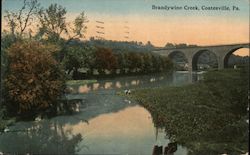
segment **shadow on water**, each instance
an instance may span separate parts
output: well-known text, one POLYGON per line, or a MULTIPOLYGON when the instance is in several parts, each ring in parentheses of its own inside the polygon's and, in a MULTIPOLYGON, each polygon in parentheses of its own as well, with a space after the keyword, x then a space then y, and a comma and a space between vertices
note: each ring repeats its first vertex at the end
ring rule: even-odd
POLYGON ((116 78, 109 79, 103 80, 98 80, 98 82, 89 84, 81 85, 69 86, 68 89, 71 94, 77 94, 92 93, 97 92, 101 94, 105 95, 106 91, 103 90, 120 90, 124 89, 143 88, 161 87, 164 86, 179 86, 181 85, 199 80, 201 78, 201 74, 198 74, 194 72, 192 75, 192 79, 191 80, 188 71, 177 71, 179 72, 175 72, 172 74, 163 74, 165 73, 158 74, 139 76, 120 77, 116 78))
MULTIPOLYGON (((72 130, 76 130, 80 126, 85 125, 90 126, 92 119, 104 114, 111 115, 118 112, 123 109, 127 107, 132 107, 136 105, 131 103, 130 102, 122 98, 113 94, 114 93, 107 91, 108 95, 98 95, 98 97, 94 94, 87 94, 69 95, 66 97, 81 99, 82 101, 79 106, 79 110, 72 115, 64 115, 52 118, 53 119, 47 119, 36 122, 19 122, 9 128, 7 133, 2 133, 0 136, 0 152, 12 153, 16 152, 20 153, 57 154, 72 154, 76 153, 80 151, 83 152, 93 145, 91 144, 85 144, 84 138, 85 134, 84 132, 76 133, 72 132, 72 130)), ((100 120, 99 123, 103 123, 100 120)), ((98 130, 104 130, 99 128, 98 130)))
MULTIPOLYGON (((177 86, 188 83, 188 76, 184 73, 176 73, 172 75, 160 74, 142 76, 128 77, 100 80, 96 83, 71 87, 71 92, 64 96, 69 100, 73 100, 77 101, 74 106, 74 111, 73 115, 64 115, 39 121, 27 122, 19 122, 10 127, 8 132, 0 134, 0 152, 18 153, 59 154, 133 154, 152 154, 155 145, 164 145, 166 150, 170 153, 171 148, 176 148, 172 144, 166 137, 165 131, 156 132, 155 125, 149 112, 142 107, 120 96, 116 95, 117 91, 121 91, 125 89, 156 87, 175 85, 177 86), (155 139, 156 133, 158 138, 155 139)), ((174 155, 180 155, 187 154, 186 149, 178 145, 178 149, 174 155)))
POLYGON ((73 124, 71 125, 76 124, 80 122, 85 122, 102 114, 113 113, 119 112, 119 111, 128 107, 135 106, 135 104, 130 101, 120 97, 120 96, 115 95, 115 91, 105 91, 105 95, 104 92, 93 93, 83 94, 70 94, 66 95, 66 98, 71 99, 79 99, 82 101, 78 103, 77 104, 74 115, 66 115, 54 118, 59 123, 66 124, 64 123, 73 124))
MULTIPOLYGON (((0 148, 1 152, 22 154, 26 153, 47 154, 74 154, 78 149, 78 143, 83 140, 81 134, 72 135, 71 130, 67 130, 63 129, 63 126, 55 122, 50 124, 48 121, 43 122, 23 123, 19 123, 14 127, 10 127, 10 131, 0 136, 0 148)), ((85 146, 80 146, 83 147, 85 146)))

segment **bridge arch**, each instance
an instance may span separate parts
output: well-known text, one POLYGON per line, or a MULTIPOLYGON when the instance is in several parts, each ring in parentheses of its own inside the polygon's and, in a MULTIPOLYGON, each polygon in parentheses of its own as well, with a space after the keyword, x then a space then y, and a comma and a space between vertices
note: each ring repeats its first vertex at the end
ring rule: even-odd
POLYGON ((206 58, 208 56, 209 56, 207 64, 208 63, 212 62, 213 61, 210 59, 214 59, 216 60, 212 60, 216 62, 215 63, 214 65, 218 66, 218 56, 212 51, 208 49, 202 49, 198 51, 193 54, 192 59, 192 69, 193 71, 197 71, 198 70, 199 58, 202 56, 200 55, 207 54, 206 58), (210 57, 211 55, 211 58, 210 57))
POLYGON ((180 50, 176 50, 172 51, 172 52, 168 54, 168 57, 173 61, 177 68, 182 69, 187 69, 188 59, 185 53, 180 50))
POLYGON ((176 51, 172 51, 172 52, 168 54, 168 57, 171 59, 175 58, 177 56, 183 56, 186 61, 187 61, 187 57, 184 52, 183 52, 179 50, 174 50, 176 51))
POLYGON ((249 45, 248 47, 246 46, 241 46, 239 47, 231 49, 227 54, 226 52, 226 54, 223 61, 224 65, 224 68, 228 68, 230 66, 228 64, 230 56, 236 51, 240 49, 248 49, 249 51, 249 45))
POLYGON ((197 70, 197 64, 199 56, 205 51, 209 51, 210 53, 214 53, 215 57, 217 61, 216 61, 218 65, 218 69, 222 69, 227 66, 230 55, 237 50, 242 48, 246 48, 249 49, 249 43, 243 43, 241 44, 235 44, 221 45, 203 46, 191 47, 171 48, 167 48, 157 49, 154 51, 152 52, 159 54, 163 56, 169 56, 170 58, 174 58, 171 56, 174 56, 177 52, 178 51, 183 53, 187 59, 188 63, 188 71, 197 70))

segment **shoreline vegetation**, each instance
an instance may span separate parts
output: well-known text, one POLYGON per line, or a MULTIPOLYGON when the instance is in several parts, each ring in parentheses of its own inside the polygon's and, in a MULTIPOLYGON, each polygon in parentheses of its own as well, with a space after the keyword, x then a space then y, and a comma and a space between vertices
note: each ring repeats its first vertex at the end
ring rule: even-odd
POLYGON ((70 80, 66 81, 66 86, 80 85, 88 84, 95 83, 98 81, 96 80, 70 80))
POLYGON ((132 90, 132 94, 128 97, 137 102, 148 110, 151 114, 156 127, 165 129, 167 136, 170 140, 188 148, 190 154, 217 154, 221 153, 238 154, 246 153, 248 150, 248 123, 245 121, 249 120, 247 106, 248 108, 248 69, 238 69, 237 70, 227 69, 220 71, 210 71, 204 75, 204 80, 188 85, 177 87, 171 87, 153 88, 132 90))
POLYGON ((36 0, 24 0, 22 5, 18 11, 5 10, 4 17, 7 24, 6 28, 1 35, 1 61, 1 85, 0 122, 5 127, 4 119, 15 118, 16 121, 23 120, 32 120, 41 115, 45 117, 52 117, 58 115, 58 107, 60 113, 71 109, 71 101, 61 97, 67 92, 67 86, 95 82, 95 79, 113 77, 117 76, 153 73, 170 71, 173 67, 173 63, 169 58, 158 55, 151 52, 154 47, 149 40, 145 45, 141 42, 113 41, 109 41, 92 37, 90 40, 83 41, 87 28, 86 24, 88 20, 84 11, 80 12, 70 24, 66 22, 67 11, 65 7, 56 3, 49 6, 47 8, 41 7, 40 2, 36 0), (30 27, 35 26, 33 21, 37 21, 36 26, 38 31, 31 34, 30 27), (86 80, 84 81, 71 81, 65 82, 68 80, 86 80))

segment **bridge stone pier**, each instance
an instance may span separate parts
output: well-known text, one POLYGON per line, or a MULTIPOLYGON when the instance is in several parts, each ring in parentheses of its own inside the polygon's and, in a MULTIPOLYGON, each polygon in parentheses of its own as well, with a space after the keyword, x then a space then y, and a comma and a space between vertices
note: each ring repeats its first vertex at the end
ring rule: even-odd
POLYGON ((214 53, 217 59, 218 65, 218 69, 222 69, 227 67, 228 65, 228 60, 231 54, 237 50, 243 48, 249 48, 249 43, 245 43, 243 44, 235 44, 225 45, 205 46, 192 47, 178 48, 174 48, 158 49, 153 51, 153 52, 161 55, 170 57, 180 52, 183 53, 188 61, 188 70, 191 72, 197 70, 197 65, 198 59, 201 54, 206 51, 214 53))

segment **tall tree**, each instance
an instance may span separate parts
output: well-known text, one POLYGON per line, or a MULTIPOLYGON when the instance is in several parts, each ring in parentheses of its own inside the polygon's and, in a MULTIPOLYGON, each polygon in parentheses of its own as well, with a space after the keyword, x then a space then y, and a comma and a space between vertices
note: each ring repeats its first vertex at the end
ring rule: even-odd
POLYGON ((40 25, 38 36, 42 37, 45 36, 49 39, 52 39, 53 41, 57 41, 61 38, 62 38, 63 33, 67 38, 68 42, 76 38, 83 38, 87 28, 86 23, 88 22, 87 17, 86 17, 84 12, 81 12, 75 19, 72 27, 69 22, 68 24, 66 21, 66 16, 67 12, 66 8, 65 8, 60 5, 55 4, 51 4, 47 9, 41 8, 39 12, 38 13, 38 17, 40 25))
POLYGON ((58 40, 59 39, 61 34, 66 31, 66 18, 65 16, 67 12, 66 9, 59 5, 55 4, 52 4, 46 9, 41 8, 38 13, 39 23, 40 21, 39 35, 48 37, 48 39, 54 39, 58 40))
MULTIPOLYGON (((26 32, 27 28, 29 28, 35 20, 36 19, 36 15, 40 7, 40 2, 39 4, 37 0, 24 0, 22 8, 17 12, 9 11, 7 11, 6 9, 4 18, 5 18, 7 25, 9 28, 9 30, 13 36, 21 36, 26 32)), ((31 29, 28 30, 31 31, 31 29)))

